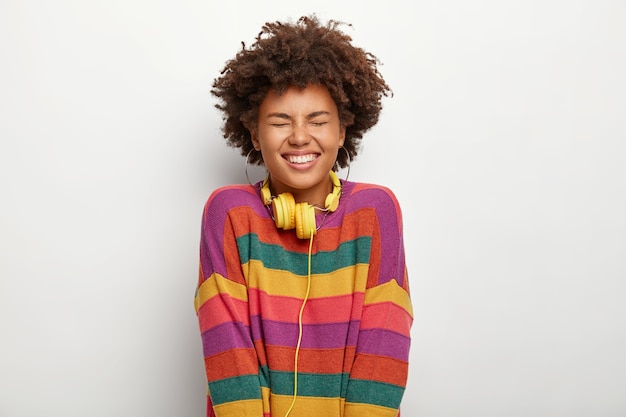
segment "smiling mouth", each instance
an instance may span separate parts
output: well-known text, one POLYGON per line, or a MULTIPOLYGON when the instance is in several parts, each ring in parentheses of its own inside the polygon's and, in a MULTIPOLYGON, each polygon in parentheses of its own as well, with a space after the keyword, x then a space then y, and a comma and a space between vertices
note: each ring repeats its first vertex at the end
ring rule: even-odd
POLYGON ((286 156, 286 158, 290 163, 299 164, 305 164, 314 161, 318 156, 315 154, 309 154, 305 155, 290 155, 286 156))

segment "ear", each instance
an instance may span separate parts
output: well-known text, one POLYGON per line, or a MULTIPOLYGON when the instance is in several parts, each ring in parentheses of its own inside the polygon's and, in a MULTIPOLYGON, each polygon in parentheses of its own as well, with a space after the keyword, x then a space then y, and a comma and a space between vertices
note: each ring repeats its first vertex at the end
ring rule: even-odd
POLYGON ((339 147, 340 145, 340 147, 344 145, 346 133, 346 127, 342 125, 340 128, 339 147))
POLYGON ((253 143, 253 147, 257 150, 260 150, 260 141, 259 141, 256 129, 248 129, 250 134, 252 145, 253 143))

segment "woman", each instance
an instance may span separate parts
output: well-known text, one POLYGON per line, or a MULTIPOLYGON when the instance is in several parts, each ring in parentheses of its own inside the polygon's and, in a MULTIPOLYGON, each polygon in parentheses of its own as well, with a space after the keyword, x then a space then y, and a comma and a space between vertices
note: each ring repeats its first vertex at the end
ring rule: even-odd
POLYGON ((407 378, 412 312, 403 244, 401 210, 392 192, 384 187, 338 179, 333 169, 347 166, 356 155, 362 135, 378 122, 382 97, 390 91, 378 70, 376 57, 351 44, 351 38, 339 29, 341 23, 332 21, 322 24, 316 17, 303 17, 295 23, 266 23, 253 45, 238 52, 214 82, 212 93, 221 101, 217 106, 224 115, 223 133, 229 145, 239 148, 247 163, 263 164, 269 173, 265 180, 256 184, 226 186, 213 192, 205 206, 202 224, 199 283, 194 303, 200 324, 208 385, 207 416, 232 417, 302 416, 331 417, 397 416, 407 378))

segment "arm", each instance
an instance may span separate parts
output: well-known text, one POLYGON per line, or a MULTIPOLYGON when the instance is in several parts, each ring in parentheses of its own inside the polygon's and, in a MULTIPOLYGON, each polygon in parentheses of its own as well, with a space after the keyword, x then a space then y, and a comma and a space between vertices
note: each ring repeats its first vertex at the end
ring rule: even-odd
POLYGON ((405 388, 408 374, 408 361, 410 342, 410 331, 413 319, 403 243, 401 211, 395 197, 388 189, 377 189, 367 190, 367 200, 374 203, 376 215, 373 220, 373 231, 368 278, 358 337, 356 353, 348 384, 346 396, 345 417, 396 417, 405 388))
POLYGON ((200 248, 200 264, 198 285, 194 302, 201 333, 204 359, 208 385, 207 416, 228 417, 259 417, 263 416, 260 381, 258 374, 258 359, 251 336, 247 290, 243 276, 232 223, 228 215, 228 206, 234 200, 219 190, 208 199, 203 215, 200 248))

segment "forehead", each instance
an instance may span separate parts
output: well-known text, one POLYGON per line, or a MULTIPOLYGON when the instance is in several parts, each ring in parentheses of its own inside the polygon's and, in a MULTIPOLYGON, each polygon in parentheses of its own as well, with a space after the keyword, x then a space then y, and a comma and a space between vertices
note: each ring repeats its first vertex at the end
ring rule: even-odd
POLYGON ((292 112, 297 113, 304 112, 302 113, 325 111, 333 114, 337 114, 337 107, 328 90, 325 86, 314 84, 309 84, 303 88, 291 86, 280 94, 274 90, 270 89, 260 106, 259 111, 261 115, 269 113, 280 112, 287 113, 292 112))

